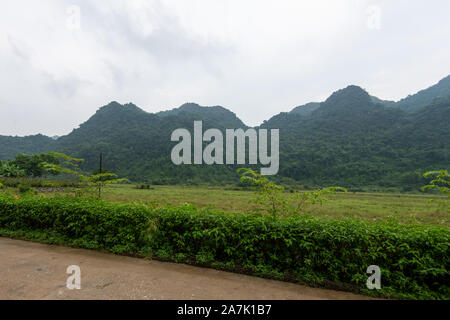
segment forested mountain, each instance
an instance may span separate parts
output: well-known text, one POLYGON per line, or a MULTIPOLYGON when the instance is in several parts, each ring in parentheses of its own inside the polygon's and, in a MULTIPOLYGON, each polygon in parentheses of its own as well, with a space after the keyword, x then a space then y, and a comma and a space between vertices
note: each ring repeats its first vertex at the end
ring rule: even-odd
POLYGON ((188 117, 195 117, 198 119, 203 119, 208 120, 209 123, 218 123, 218 126, 226 128, 246 128, 246 126, 235 114, 228 110, 220 106, 204 107, 194 103, 186 103, 179 107, 168 111, 163 111, 156 114, 161 117, 176 116, 181 118, 188 117))
POLYGON ((222 107, 203 107, 193 104, 186 104, 177 109, 157 114, 148 113, 131 104, 121 105, 116 102, 112 102, 97 111, 95 115, 70 134, 55 141, 54 148, 57 150, 75 157, 85 158, 86 162, 84 167, 90 170, 97 168, 99 152, 103 153, 105 167, 120 175, 136 181, 148 181, 162 183, 168 183, 187 182, 192 179, 200 182, 209 180, 213 183, 218 183, 222 180, 231 179, 230 172, 234 175, 233 168, 222 166, 218 167, 202 166, 176 166, 171 163, 170 152, 175 143, 170 140, 172 132, 178 128, 185 128, 192 131, 195 120, 203 120, 203 129, 216 128, 223 130, 227 128, 240 128, 245 126, 235 114, 222 107))
MULTIPOLYGON (((281 113, 262 123, 261 128, 280 128, 280 172, 275 178, 311 186, 337 185, 349 187, 370 186, 416 188, 422 184, 421 172, 433 169, 448 169, 450 165, 450 94, 446 95, 446 87, 450 78, 448 77, 435 86, 398 102, 384 101, 370 95, 360 87, 351 86, 333 93, 325 102, 311 103, 295 108, 290 113, 281 113)), ((55 140, 41 135, 25 137, 0 137, 0 159, 11 159, 18 153, 35 153, 56 151, 87 160, 82 169, 95 170, 98 166, 98 156, 101 151, 104 157, 104 167, 134 181, 154 183, 232 183, 237 181, 236 166, 216 165, 173 165, 169 153, 176 142, 170 142, 170 135, 176 128, 186 128, 192 132, 194 120, 203 120, 203 130, 210 128, 246 128, 245 124, 232 112, 220 106, 203 107, 193 103, 187 103, 178 108, 154 114, 145 112, 131 103, 123 105, 112 102, 97 111, 91 118, 69 134, 55 140)))
POLYGON ((325 185, 336 184, 348 186, 377 185, 386 187, 419 185, 421 181, 421 172, 431 169, 448 168, 450 164, 450 99, 440 99, 415 113, 407 113, 397 108, 387 107, 374 102, 365 90, 354 85, 333 94, 314 111, 309 118, 289 113, 283 113, 274 117, 263 125, 268 128, 280 128, 281 163, 279 174, 312 185, 325 185))
POLYGON ((433 102, 433 100, 437 98, 441 98, 450 97, 450 75, 438 82, 437 84, 430 87, 417 93, 418 94, 411 95, 403 99, 396 103, 396 107, 404 110, 410 112, 416 111, 421 108, 433 102))
POLYGON ((396 106, 396 102, 395 101, 385 100, 380 99, 374 96, 371 96, 372 103, 373 102, 377 104, 380 104, 385 106, 394 107, 396 106))
POLYGON ((54 143, 54 140, 44 135, 39 134, 37 135, 22 137, 0 136, 0 160, 5 160, 12 159, 18 154, 23 153, 32 154, 50 151, 54 143))
POLYGON ((321 104, 319 103, 314 102, 301 106, 299 106, 295 108, 290 111, 291 114, 297 114, 305 116, 310 116, 313 111, 319 108, 321 104))

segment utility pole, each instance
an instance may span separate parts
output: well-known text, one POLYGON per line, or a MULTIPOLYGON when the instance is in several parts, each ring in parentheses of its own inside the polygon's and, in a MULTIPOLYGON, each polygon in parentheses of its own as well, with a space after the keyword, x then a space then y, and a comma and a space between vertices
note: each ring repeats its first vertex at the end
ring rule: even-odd
POLYGON ((101 178, 102 170, 102 164, 103 156, 101 151, 99 159, 99 171, 100 177, 98 178, 100 178, 98 190, 98 197, 100 200, 101 196, 101 185, 102 181, 101 183, 102 177, 101 178))
POLYGON ((102 171, 102 162, 103 158, 102 153, 100 153, 100 157, 99 168, 99 172, 101 175, 102 171))

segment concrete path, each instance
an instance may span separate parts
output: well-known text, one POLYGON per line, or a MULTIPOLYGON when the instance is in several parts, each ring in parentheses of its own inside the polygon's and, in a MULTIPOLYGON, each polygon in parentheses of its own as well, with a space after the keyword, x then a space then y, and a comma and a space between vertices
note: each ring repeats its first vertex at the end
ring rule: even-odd
POLYGON ((343 292, 314 288, 310 288, 305 286, 192 266, 121 256, 89 250, 42 244, 0 237, 0 299, 170 299, 220 299, 241 300, 256 299, 368 299, 367 297, 343 292), (66 270, 69 265, 78 265, 81 270, 81 289, 67 289, 66 284, 68 276, 66 270))

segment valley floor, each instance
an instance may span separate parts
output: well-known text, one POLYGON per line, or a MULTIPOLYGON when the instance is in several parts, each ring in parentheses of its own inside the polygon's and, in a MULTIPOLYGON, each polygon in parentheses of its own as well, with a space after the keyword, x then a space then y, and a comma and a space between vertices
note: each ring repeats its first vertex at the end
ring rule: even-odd
POLYGON ((253 299, 296 300, 337 299, 370 299, 369 297, 343 292, 309 287, 301 285, 260 278, 179 264, 121 256, 95 251, 29 242, 0 237, 0 300, 5 299, 165 299, 219 299, 242 300, 253 299), (66 272, 68 265, 78 265, 81 270, 81 290, 66 288, 66 281, 69 276, 66 272))
MULTIPOLYGON (((328 196, 329 200, 320 205, 313 205, 305 208, 304 212, 313 216, 339 219, 351 217, 368 221, 376 221, 388 219, 392 219, 405 224, 417 223, 425 225, 443 226, 450 227, 450 214, 443 209, 438 207, 438 203, 444 199, 441 195, 380 193, 348 192, 328 196), (430 203, 430 199, 438 199, 434 203, 430 203)), ((255 193, 250 191, 236 190, 222 187, 184 186, 154 186, 149 190, 138 190, 135 185, 114 185, 104 191, 103 199, 113 202, 139 202, 151 205, 161 206, 170 205, 181 205, 185 203, 193 204, 200 208, 212 208, 227 212, 251 212, 254 204, 255 193)), ((286 196, 291 195, 286 192, 286 196)))

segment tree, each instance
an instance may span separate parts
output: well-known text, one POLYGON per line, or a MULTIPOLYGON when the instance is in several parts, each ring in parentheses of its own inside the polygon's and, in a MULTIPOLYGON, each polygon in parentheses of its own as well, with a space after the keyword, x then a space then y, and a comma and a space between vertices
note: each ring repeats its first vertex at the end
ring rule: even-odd
POLYGON ((275 217, 286 204, 281 195, 285 187, 277 185, 266 177, 249 168, 241 168, 236 171, 241 174, 240 183, 243 185, 251 185, 256 187, 257 193, 256 203, 260 206, 260 210, 269 212, 275 217))
POLYGON ((427 186, 422 187, 422 190, 434 189, 438 189, 439 190, 443 193, 450 197, 450 176, 447 170, 443 170, 439 171, 432 171, 428 172, 423 175, 425 178, 429 179, 430 177, 433 178, 427 186))
POLYGON ((85 185, 84 191, 89 192, 96 192, 98 198, 101 198, 102 189, 110 184, 116 183, 129 182, 129 180, 124 178, 119 179, 117 175, 104 169, 103 169, 101 174, 99 169, 92 174, 86 175, 82 173, 79 167, 80 163, 84 162, 84 159, 79 159, 73 158, 62 153, 51 152, 49 155, 49 159, 58 159, 58 164, 44 162, 43 165, 46 170, 56 173, 63 173, 78 177, 85 185))
POLYGON ((322 206, 324 202, 328 201, 326 195, 330 195, 335 194, 337 191, 346 193, 348 189, 340 187, 328 187, 324 188, 310 191, 305 191, 297 193, 291 198, 291 210, 299 212, 302 212, 307 206, 312 205, 318 204, 322 206))
POLYGON ((62 153, 51 152, 46 154, 44 159, 48 161, 42 161, 41 165, 46 171, 55 175, 62 173, 79 177, 81 171, 79 167, 79 164, 84 162, 84 159, 73 158, 67 155, 62 153))
POLYGON ((116 183, 129 182, 129 180, 124 178, 118 179, 118 177, 115 173, 106 172, 104 173, 92 174, 88 176, 85 176, 81 175, 82 179, 83 180, 87 182, 89 186, 94 188, 98 193, 98 197, 100 200, 101 196, 101 193, 103 188, 110 184, 116 183))
MULTIPOLYGON (((422 191, 431 190, 438 190, 443 194, 447 195, 447 200, 439 203, 441 207, 442 206, 447 207, 447 210, 450 211, 450 176, 447 170, 442 170, 438 171, 434 171, 426 172, 423 176, 428 179, 431 178, 431 180, 428 185, 422 187, 422 191)), ((431 200, 434 201, 436 200, 431 200)))
POLYGON ((58 174, 58 172, 54 172, 46 170, 42 163, 48 163, 52 164, 57 165, 59 164, 59 160, 58 156, 54 153, 43 153, 41 154, 36 154, 32 155, 22 154, 17 155, 14 160, 9 161, 9 163, 14 165, 18 167, 19 169, 24 171, 26 176, 31 177, 40 177, 48 173, 54 174, 58 174))
POLYGON ((24 170, 27 176, 39 177, 43 175, 44 171, 44 170, 40 165, 42 162, 39 156, 35 155, 20 154, 15 157, 16 158, 10 162, 15 165, 21 169, 24 170))
POLYGON ((279 214, 290 214, 303 212, 307 206, 316 204, 323 205, 324 202, 328 200, 327 196, 339 191, 343 192, 347 192, 347 189, 340 187, 331 187, 309 191, 298 192, 293 195, 289 195, 283 194, 284 187, 276 184, 260 174, 251 169, 246 168, 242 168, 237 171, 241 174, 240 183, 242 185, 250 185, 256 187, 257 196, 255 200, 257 208, 260 212, 267 212, 271 214, 275 217, 279 214))
POLYGON ((19 167, 14 164, 10 162, 0 162, 0 176, 5 177, 10 177, 14 178, 17 177, 22 177, 26 175, 25 171, 19 168, 19 167))

